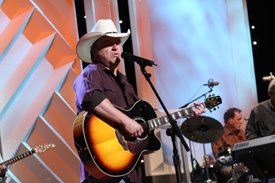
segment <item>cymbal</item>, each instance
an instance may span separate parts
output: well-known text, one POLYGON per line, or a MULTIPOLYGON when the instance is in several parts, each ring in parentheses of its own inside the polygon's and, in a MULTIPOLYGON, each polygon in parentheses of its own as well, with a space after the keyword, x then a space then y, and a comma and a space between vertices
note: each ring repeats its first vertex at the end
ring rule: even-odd
POLYGON ((184 136, 190 140, 193 141, 201 143, 211 143, 217 140, 221 137, 224 131, 223 128, 222 124, 220 123, 215 119, 210 117, 204 116, 196 116, 190 118, 183 122, 181 126, 181 130, 184 136))

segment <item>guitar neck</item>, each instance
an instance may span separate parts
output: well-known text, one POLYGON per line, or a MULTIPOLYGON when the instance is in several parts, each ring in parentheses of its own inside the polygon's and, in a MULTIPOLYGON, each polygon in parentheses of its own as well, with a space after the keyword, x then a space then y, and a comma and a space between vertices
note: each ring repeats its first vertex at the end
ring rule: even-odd
MULTIPOLYGON (((180 110, 170 114, 170 116, 172 120, 176 120, 182 118, 188 117, 188 116, 192 115, 193 111, 195 110, 195 106, 191 106, 191 107, 184 108, 180 110)), ((167 115, 157 118, 153 118, 155 119, 148 120, 148 125, 150 130, 152 130, 161 126, 165 124, 169 123, 169 119, 167 115)), ((199 104, 201 107, 205 107, 205 105, 206 104, 203 103, 199 104)))
POLYGON ((32 151, 29 151, 23 154, 17 156, 1 163, 0 165, 4 165, 7 166, 16 162, 29 156, 35 153, 37 151, 33 150, 30 150, 32 151))

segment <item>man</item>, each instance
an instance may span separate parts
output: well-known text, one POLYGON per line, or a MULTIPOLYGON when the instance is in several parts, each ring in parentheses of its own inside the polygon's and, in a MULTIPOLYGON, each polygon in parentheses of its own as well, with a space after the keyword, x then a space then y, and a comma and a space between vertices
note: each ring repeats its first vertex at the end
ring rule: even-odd
POLYGON ((221 154, 225 151, 229 151, 233 144, 240 142, 245 140, 245 134, 243 130, 241 128, 242 123, 244 123, 244 119, 242 116, 241 110, 237 108, 233 107, 234 108, 229 108, 224 114, 224 132, 222 136, 216 141, 212 144, 212 145, 214 156, 217 158, 221 152, 221 154))
MULTIPOLYGON (((258 104, 252 109, 247 123, 246 130, 246 137, 249 141, 250 140, 262 137, 273 135, 275 134, 275 79, 273 78, 270 82, 268 86, 268 93, 269 99, 266 100, 258 104)), ((273 183, 275 182, 275 178, 268 179, 268 183, 273 183)))
POLYGON ((257 105, 252 109, 247 123, 246 130, 246 138, 249 140, 257 138, 271 135, 275 134, 275 83, 275 79, 274 79, 270 81, 268 88, 268 94, 270 98, 269 99, 262 102, 257 105))
MULTIPOLYGON (((234 144, 243 141, 245 141, 245 133, 241 128, 242 123, 244 122, 244 118, 242 116, 241 110, 237 108, 233 107, 227 110, 224 114, 224 132, 222 136, 216 141, 212 144, 213 153, 216 159, 219 160, 219 158, 223 156, 228 158, 225 163, 229 163, 230 164, 231 149, 233 145, 234 144)), ((219 165, 219 170, 217 174, 218 182, 226 182, 232 175, 232 166, 227 166, 219 165)), ((240 169, 244 168, 240 165, 240 169)))
MULTIPOLYGON (((112 20, 108 19, 100 19, 94 26, 90 32, 80 38, 76 49, 78 57, 85 62, 90 63, 80 74, 76 79, 74 85, 76 96, 76 100, 77 112, 86 111, 91 111, 108 119, 107 123, 113 127, 119 129, 124 134, 134 138, 141 136, 144 131, 141 125, 116 108, 114 105, 121 108, 125 108, 135 103, 138 99, 138 98, 133 88, 127 80, 126 76, 118 71, 118 66, 122 59, 121 58, 122 49, 121 45, 123 45, 129 36, 131 32, 123 33, 118 33, 118 32, 112 20)), ((81 181, 88 182, 119 182, 119 180, 101 181, 94 178, 84 173, 84 169, 82 168, 81 181)), ((206 110, 198 105, 194 111, 195 116, 205 111, 206 110)), ((129 179, 126 181, 130 182, 129 179)))

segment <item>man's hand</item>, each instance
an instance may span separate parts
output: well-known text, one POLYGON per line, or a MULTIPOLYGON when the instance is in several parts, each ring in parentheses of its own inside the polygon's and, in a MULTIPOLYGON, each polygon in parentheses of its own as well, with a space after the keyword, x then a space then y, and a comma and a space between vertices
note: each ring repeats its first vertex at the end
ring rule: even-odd
POLYGON ((1 178, 5 177, 5 176, 7 169, 5 165, 0 165, 0 177, 3 177, 1 178))
POLYGON ((122 127, 124 132, 128 135, 130 136, 128 137, 138 137, 142 136, 142 135, 144 131, 141 125, 137 122, 130 118, 126 117, 125 119, 122 127), (129 119, 126 119, 127 118, 129 119))
POLYGON ((194 102, 193 105, 195 106, 195 110, 193 111, 193 115, 196 116, 198 116, 206 111, 205 108, 206 107, 201 106, 199 102, 194 102))

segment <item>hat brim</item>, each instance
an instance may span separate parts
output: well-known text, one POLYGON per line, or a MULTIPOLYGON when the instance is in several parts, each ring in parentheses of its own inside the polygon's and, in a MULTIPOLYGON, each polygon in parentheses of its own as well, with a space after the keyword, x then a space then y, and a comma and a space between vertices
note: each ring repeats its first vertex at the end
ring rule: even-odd
POLYGON ((90 48, 96 40, 103 36, 105 36, 121 38, 121 45, 123 45, 126 41, 128 38, 130 34, 130 33, 129 29, 127 33, 109 33, 105 34, 100 32, 92 32, 88 33, 81 37, 77 44, 76 48, 76 52, 79 58, 83 61, 88 63, 92 63, 93 62, 91 59, 90 48))

